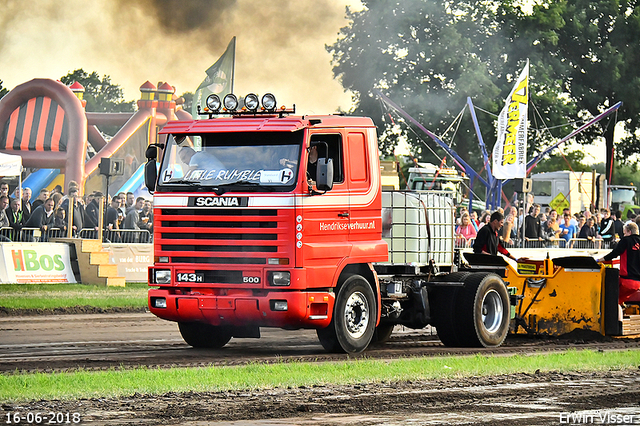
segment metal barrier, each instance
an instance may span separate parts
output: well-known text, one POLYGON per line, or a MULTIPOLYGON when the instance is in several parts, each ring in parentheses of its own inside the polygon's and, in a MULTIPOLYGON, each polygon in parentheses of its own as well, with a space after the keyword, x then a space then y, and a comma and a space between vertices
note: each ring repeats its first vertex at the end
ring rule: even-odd
POLYGON ((51 228, 44 232, 37 228, 21 228, 20 230, 16 230, 10 227, 0 228, 0 242, 45 242, 52 238, 64 237, 65 233, 63 229, 57 228, 51 228))
MULTIPOLYGON (((112 243, 152 243, 152 234, 147 230, 123 229, 117 230, 103 230, 103 242, 112 243)), ((79 235, 80 238, 89 239, 98 239, 98 231, 93 229, 82 229, 79 235)))
MULTIPOLYGON (((45 242, 52 238, 63 238, 67 236, 65 229, 55 228, 51 228, 44 232, 37 228, 24 228, 17 230, 10 227, 0 228, 0 242, 45 242)), ((122 229, 120 230, 107 230, 103 231, 103 242, 112 243, 151 243, 153 239, 151 233, 147 230, 143 230, 122 229)), ((98 231, 91 229, 82 229, 77 238, 90 239, 98 239, 98 231)))

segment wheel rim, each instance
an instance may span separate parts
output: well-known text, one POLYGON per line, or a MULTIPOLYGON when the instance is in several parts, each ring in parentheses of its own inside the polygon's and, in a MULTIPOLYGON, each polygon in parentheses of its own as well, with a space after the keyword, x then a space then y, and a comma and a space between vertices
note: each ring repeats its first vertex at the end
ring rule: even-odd
POLYGON ((503 310, 502 300, 498 292, 494 290, 491 290, 485 294, 482 303, 482 321, 486 329, 489 333, 493 333, 499 330, 502 322, 504 313, 503 310))
POLYGON ((365 334, 369 320, 369 312, 368 303, 363 293, 359 292, 354 292, 348 299, 345 306, 344 317, 347 331, 352 338, 360 338, 365 334))

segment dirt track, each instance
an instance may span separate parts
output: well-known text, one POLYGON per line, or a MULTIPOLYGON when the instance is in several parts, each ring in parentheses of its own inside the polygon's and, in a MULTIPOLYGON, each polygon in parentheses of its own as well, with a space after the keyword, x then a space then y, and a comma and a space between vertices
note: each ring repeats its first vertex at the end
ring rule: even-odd
POLYGON ((589 423, 570 419, 594 420, 590 424, 614 424, 600 419, 616 419, 626 415, 630 422, 614 422, 618 424, 640 424, 640 377, 636 371, 584 375, 551 373, 528 375, 522 374, 483 378, 467 378, 459 380, 371 383, 346 386, 321 386, 305 388, 236 392, 167 394, 159 396, 134 395, 120 399, 92 399, 66 402, 56 401, 34 401, 22 406, 6 405, 2 407, 5 412, 23 410, 46 412, 79 412, 84 424, 101 425, 304 425, 467 425, 547 425, 589 423))
MULTIPOLYGON (((529 375, 523 374, 453 380, 371 383, 353 385, 238 392, 171 394, 157 396, 135 395, 120 399, 94 399, 74 401, 33 401, 20 406, 11 404, 2 406, 3 422, 7 413, 18 411, 79 412, 85 424, 105 425, 186 424, 324 425, 345 424, 364 425, 425 424, 548 425, 586 423, 570 420, 587 419, 596 424, 610 424, 640 424, 640 370, 583 375, 551 373, 529 375)), ((133 314, 67 315, 0 318, 0 371, 10 374, 17 369, 46 371, 73 368, 104 368, 122 365, 227 365, 251 361, 268 362, 279 360, 326 360, 347 359, 344 355, 333 356, 325 354, 312 331, 265 330, 262 339, 234 339, 221 351, 200 351, 189 348, 183 343, 174 324, 158 320, 150 314, 133 314)), ((639 340, 603 341, 576 339, 510 339, 506 347, 495 350, 480 350, 481 353, 524 353, 581 347, 603 349, 640 349, 639 340)), ((367 351, 365 356, 373 358, 391 358, 403 356, 432 356, 452 352, 441 345, 434 335, 404 331, 394 335, 389 345, 367 351)), ((454 353, 469 353, 473 351, 457 349, 454 353)))

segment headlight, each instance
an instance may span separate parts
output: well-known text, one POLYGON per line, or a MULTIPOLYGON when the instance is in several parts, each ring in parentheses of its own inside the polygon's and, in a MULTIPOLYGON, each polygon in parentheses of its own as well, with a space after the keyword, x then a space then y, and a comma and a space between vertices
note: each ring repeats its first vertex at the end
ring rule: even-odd
POLYGON ((269 280, 271 285, 276 286, 290 286, 290 272, 286 271, 270 271, 269 274, 269 280))
POLYGON ((219 96, 215 94, 210 94, 206 99, 206 104, 208 108, 212 111, 217 111, 219 110, 221 106, 221 102, 219 96))
POLYGON ((271 300, 270 302, 270 306, 272 311, 287 311, 288 309, 288 302, 285 300, 271 300))
POLYGON ((258 96, 252 93, 246 96, 244 100, 244 103, 247 109, 251 111, 255 111, 257 110, 259 105, 259 101, 258 96))
POLYGON ((167 305, 166 298, 152 298, 151 301, 151 305, 156 308, 165 309, 166 309, 167 305))
POLYGON ((224 106, 227 110, 231 111, 235 111, 237 109, 238 105, 238 100, 236 96, 232 94, 227 94, 224 98, 224 106))
POLYGON ((275 110, 277 104, 276 103, 276 99, 274 95, 269 93, 266 93, 262 98, 262 104, 265 109, 269 111, 271 111, 275 110))
POLYGON ((171 271, 169 270, 155 270, 155 283, 158 284, 170 284, 171 282, 171 271))

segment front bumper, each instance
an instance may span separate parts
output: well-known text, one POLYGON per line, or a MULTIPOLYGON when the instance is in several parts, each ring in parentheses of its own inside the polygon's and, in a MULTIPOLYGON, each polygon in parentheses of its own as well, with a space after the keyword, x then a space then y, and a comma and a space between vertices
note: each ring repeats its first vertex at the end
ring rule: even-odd
POLYGON ((251 295, 238 296, 234 295, 200 295, 178 294, 169 289, 149 289, 148 298, 149 308, 152 313, 161 318, 172 321, 183 322, 202 322, 217 326, 221 325, 274 327, 295 329, 300 328, 323 328, 329 325, 335 299, 334 294, 329 292, 315 291, 311 292, 303 291, 276 291, 251 295), (166 299, 166 308, 156 308, 156 299, 166 299), (287 310, 281 310, 284 303, 285 301, 287 310))

